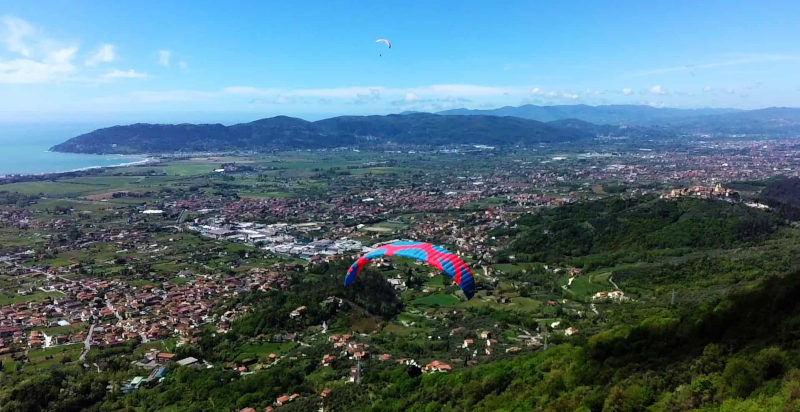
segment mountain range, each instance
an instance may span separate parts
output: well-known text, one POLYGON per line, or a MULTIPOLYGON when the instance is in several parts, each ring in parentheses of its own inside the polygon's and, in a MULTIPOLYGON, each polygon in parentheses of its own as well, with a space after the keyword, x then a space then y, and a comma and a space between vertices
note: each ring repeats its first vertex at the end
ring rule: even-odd
POLYGON ((489 145, 530 144, 546 142, 574 141, 593 138, 595 134, 581 128, 560 126, 522 118, 477 115, 473 116, 444 116, 426 113, 406 115, 368 116, 342 116, 311 122, 295 118, 280 116, 227 126, 220 124, 136 124, 99 129, 70 139, 51 148, 51 151, 106 154, 157 153, 175 152, 310 149, 350 146, 405 145, 443 146, 457 144, 485 144, 489 145))
POLYGON ((546 122, 567 119, 575 119, 602 125, 620 125, 667 128, 677 133, 738 134, 770 134, 776 137, 797 137, 800 133, 800 109, 777 107, 752 110, 744 110, 725 108, 680 109, 676 108, 659 108, 642 105, 603 105, 599 106, 579 105, 564 105, 548 106, 524 105, 516 107, 508 106, 496 109, 483 110, 457 109, 437 112, 442 115, 478 115, 511 116, 546 122))
POLYGON ((544 106, 526 105, 488 110, 455 109, 437 113, 410 112, 383 116, 340 116, 312 122, 283 115, 229 126, 219 124, 149 124, 143 123, 99 129, 70 139, 51 148, 51 151, 108 154, 159 153, 211 151, 256 151, 328 148, 350 146, 397 146, 402 145, 441 146, 462 144, 513 145, 580 141, 598 136, 621 135, 633 138, 661 139, 686 134, 701 134, 721 137, 738 134, 754 134, 768 137, 793 138, 800 136, 800 108, 770 108, 754 110, 720 109, 682 109, 629 105, 588 106, 584 105, 544 106))
POLYGON ((616 125, 622 124, 629 125, 653 125, 675 120, 706 116, 742 112, 736 109, 717 108, 695 109, 661 108, 644 105, 610 105, 592 106, 583 104, 569 105, 540 106, 528 104, 520 106, 507 106, 495 109, 480 110, 468 109, 455 109, 438 112, 443 115, 477 115, 510 116, 546 122, 565 119, 577 119, 592 123, 616 125))

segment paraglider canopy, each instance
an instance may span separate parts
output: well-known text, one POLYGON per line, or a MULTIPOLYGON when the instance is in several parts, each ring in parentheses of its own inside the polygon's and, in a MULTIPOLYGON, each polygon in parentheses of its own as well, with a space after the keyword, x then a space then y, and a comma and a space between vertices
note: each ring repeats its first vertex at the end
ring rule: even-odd
POLYGON ((366 264, 372 259, 383 256, 398 256, 410 258, 426 263, 436 268, 451 277, 463 292, 468 300, 474 295, 475 284, 471 271, 459 257, 442 247, 428 243, 412 241, 396 241, 377 248, 361 257, 349 268, 345 280, 345 286, 350 285, 366 264))
POLYGON ((389 47, 387 48, 391 48, 391 44, 389 40, 381 38, 376 40, 376 43, 384 43, 389 47))

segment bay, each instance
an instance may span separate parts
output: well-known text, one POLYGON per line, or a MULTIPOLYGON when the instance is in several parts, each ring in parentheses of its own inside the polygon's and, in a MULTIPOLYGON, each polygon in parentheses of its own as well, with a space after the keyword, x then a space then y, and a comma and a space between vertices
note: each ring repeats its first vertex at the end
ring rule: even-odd
POLYGON ((37 174, 70 171, 95 167, 114 166, 145 161, 146 156, 126 155, 101 155, 66 153, 50 152, 49 148, 70 138, 95 129, 102 126, 90 124, 65 123, 61 124, 46 123, 42 124, 0 124, 0 176, 16 174, 37 174))

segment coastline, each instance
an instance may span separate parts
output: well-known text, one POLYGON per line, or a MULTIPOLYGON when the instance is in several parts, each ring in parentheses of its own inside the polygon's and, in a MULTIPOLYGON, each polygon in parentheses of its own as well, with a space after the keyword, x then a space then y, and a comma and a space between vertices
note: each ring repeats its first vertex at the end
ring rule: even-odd
MULTIPOLYGON (((12 183, 31 181, 56 179, 64 177, 74 177, 86 175, 108 169, 137 166, 177 159, 197 157, 240 155, 253 155, 253 151, 222 151, 218 152, 186 152, 164 153, 122 154, 106 154, 110 156, 118 156, 122 158, 123 162, 114 164, 88 166, 49 172, 13 173, 0 174, 0 185, 12 183), (126 161, 126 157, 134 158, 138 160, 126 161)), ((44 152, 51 153, 70 153, 50 150, 44 150, 44 152)), ((75 154, 82 154, 104 156, 100 154, 80 153, 75 154)))
POLYGON ((22 181, 31 181, 39 179, 51 179, 66 176, 81 174, 84 172, 99 171, 107 169, 121 168, 148 164, 157 162, 159 157, 148 155, 143 159, 109 165, 102 165, 82 167, 73 169, 52 172, 0 174, 0 184, 3 184, 22 181))
MULTIPOLYGON (((156 160, 154 157, 147 157, 141 160, 110 165, 96 166, 90 166, 68 170, 54 172, 50 172, 50 174, 57 173, 64 173, 77 172, 95 169, 112 168, 117 168, 133 166, 137 165, 141 165, 153 162, 156 160)), ((40 175, 43 173, 32 174, 35 175, 40 175)))

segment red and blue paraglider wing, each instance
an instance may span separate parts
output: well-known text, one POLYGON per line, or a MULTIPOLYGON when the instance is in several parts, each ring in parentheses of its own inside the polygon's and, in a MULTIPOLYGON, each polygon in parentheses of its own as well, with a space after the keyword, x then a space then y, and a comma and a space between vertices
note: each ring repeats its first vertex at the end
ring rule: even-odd
POLYGON ((380 247, 359 258, 348 270, 345 280, 345 286, 349 286, 353 282, 364 266, 373 259, 383 256, 399 256, 414 259, 428 264, 449 275, 461 289, 468 299, 473 296, 475 287, 473 276, 467 265, 456 255, 442 247, 428 243, 411 241, 398 241, 380 247))

